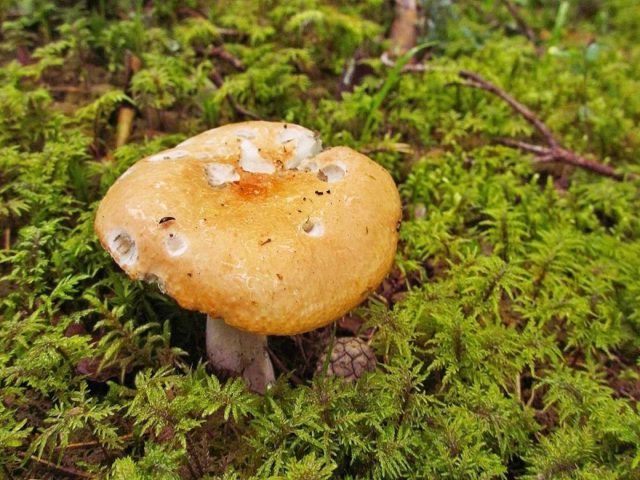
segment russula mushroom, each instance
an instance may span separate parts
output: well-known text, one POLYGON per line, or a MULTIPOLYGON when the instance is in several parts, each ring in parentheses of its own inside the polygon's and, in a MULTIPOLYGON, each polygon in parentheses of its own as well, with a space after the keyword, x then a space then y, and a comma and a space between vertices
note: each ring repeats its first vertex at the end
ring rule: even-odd
POLYGON ((209 361, 216 368, 245 378, 253 390, 262 392, 275 377, 266 349, 266 335, 290 335, 306 332, 329 324, 363 301, 383 279, 392 266, 397 242, 397 227, 402 212, 396 186, 386 170, 362 154, 344 146, 322 150, 320 141, 312 131, 290 123, 248 122, 215 128, 194 137, 173 148, 138 161, 114 183, 99 206, 94 226, 103 246, 131 278, 154 282, 184 308, 207 313, 206 343, 209 361))

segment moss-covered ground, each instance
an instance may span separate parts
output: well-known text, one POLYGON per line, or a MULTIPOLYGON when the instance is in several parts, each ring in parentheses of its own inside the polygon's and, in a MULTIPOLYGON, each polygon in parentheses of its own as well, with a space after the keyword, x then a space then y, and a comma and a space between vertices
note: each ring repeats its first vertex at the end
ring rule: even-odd
POLYGON ((640 6, 634 0, 423 1, 418 44, 425 45, 409 68, 392 67, 382 54, 392 48, 393 2, 380 0, 112 1, 0 0, 0 382, 0 478, 86 478, 147 479, 201 478, 380 479, 640 479, 640 194, 640 6), (136 161, 208 128, 253 117, 299 123, 320 132, 326 145, 348 145, 368 154, 392 172, 401 192, 405 212, 395 270, 375 295, 337 328, 269 340, 277 365, 278 383, 264 396, 250 394, 241 380, 217 378, 204 364, 204 316, 182 310, 153 286, 129 280, 98 244, 92 225, 97 203, 117 177, 136 161), (474 71, 531 109, 567 150, 615 169, 618 180, 506 146, 503 138, 545 146, 545 137, 503 100, 489 91, 467 86, 458 71, 474 71), (378 358, 377 370, 352 383, 314 373, 324 345, 332 336, 361 335, 369 341, 378 358), (136 114, 130 128, 119 112, 128 109, 136 114))

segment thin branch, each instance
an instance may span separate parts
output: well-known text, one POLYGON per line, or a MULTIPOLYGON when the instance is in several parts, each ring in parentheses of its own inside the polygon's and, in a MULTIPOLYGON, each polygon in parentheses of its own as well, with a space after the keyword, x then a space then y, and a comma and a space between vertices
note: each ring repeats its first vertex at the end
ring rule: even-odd
MULTIPOLYGON (((407 73, 424 72, 430 70, 429 66, 422 63, 415 64, 411 63, 407 63, 400 69, 401 73, 407 73)), ((384 52, 380 57, 381 62, 386 66, 391 68, 395 67, 396 61, 392 60, 388 52, 384 52)))
MULTIPOLYGON (((233 66, 237 70, 242 72, 246 71, 246 68, 242 61, 229 52, 222 45, 220 46, 212 47, 208 54, 211 56, 220 59, 233 66)), ((227 94, 226 99, 238 115, 256 120, 261 120, 262 118, 258 115, 250 111, 241 105, 231 94, 227 94)), ((210 73, 210 77, 214 83, 219 88, 221 88, 224 82, 223 76, 215 69, 210 73)))
POLYGON ((211 48, 210 53, 209 51, 210 56, 218 58, 230 64, 236 69, 240 71, 244 71, 247 69, 244 65, 241 60, 240 60, 225 49, 224 46, 217 46, 211 48))
POLYGON ((526 152, 541 156, 549 155, 550 151, 549 147, 545 147, 513 139, 507 138, 500 138, 496 140, 496 143, 512 148, 519 149, 526 152))
POLYGON ((467 80, 465 85, 487 91, 499 97, 512 107, 512 109, 518 113, 533 126, 537 129, 544 138, 550 147, 558 147, 558 142, 548 128, 532 111, 501 89, 476 73, 470 71, 462 70, 457 73, 462 79, 467 80))
MULTIPOLYGON (((625 179, 625 175, 616 171, 608 165, 592 160, 586 158, 577 154, 573 151, 562 148, 557 148, 552 150, 552 154, 555 160, 561 163, 569 164, 590 171, 621 181, 625 179)), ((629 175, 629 178, 635 178, 635 175, 629 175)))
MULTIPOLYGON (((55 450, 62 450, 79 449, 83 448, 99 446, 101 442, 97 441, 89 441, 83 442, 71 443, 65 446, 61 446, 55 447, 55 450)), ((130 434, 125 434, 118 437, 120 440, 125 441, 129 440, 133 438, 133 433, 128 433, 130 434)))
MULTIPOLYGON (((511 139, 502 138, 497 140, 497 143, 524 151, 536 155, 538 162, 543 163, 557 162, 567 164, 593 172, 620 181, 625 179, 625 175, 618 172, 608 165, 582 157, 574 152, 561 147, 549 148, 531 144, 511 139)), ((629 175, 630 178, 636 178, 632 175, 629 175)))
POLYGON ((188 469, 192 479, 196 480, 202 477, 199 475, 198 474, 195 470, 191 462, 189 457, 187 457, 186 461, 186 465, 188 469))
POLYGON ((300 385, 304 383, 303 380, 294 373, 287 368, 280 359, 271 349, 272 348, 266 347, 267 351, 273 363, 284 373, 288 373, 293 381, 296 385, 300 385))
POLYGON ((89 93, 92 91, 88 88, 83 86, 63 85, 47 85, 47 89, 52 92, 57 93, 89 93))
MULTIPOLYGON (((519 141, 514 139, 499 139, 498 143, 530 153, 534 154, 539 162, 558 162, 584 169, 617 180, 625 180, 625 175, 618 172, 611 167, 597 161, 588 159, 570 150, 563 148, 546 124, 533 112, 502 89, 482 77, 477 73, 465 70, 460 70, 457 75, 465 81, 463 85, 484 90, 496 96, 504 101, 516 112, 535 128, 544 139, 547 147, 519 141)), ((392 53, 407 51, 416 45, 417 2, 413 0, 396 0, 395 4, 396 8, 395 17, 390 34, 390 38, 392 45, 392 53)), ((527 38, 536 46, 537 40, 535 34, 522 17, 516 6, 508 0, 501 0, 527 38)), ((424 65, 405 65, 401 73, 418 71, 422 72, 429 69, 424 65)), ((380 60, 387 66, 395 65, 389 54, 385 53, 380 60)), ((626 178, 636 179, 637 175, 630 174, 626 178)))
POLYGON ((199 10, 197 9, 191 8, 184 6, 180 6, 182 7, 178 7, 177 12, 188 17, 200 18, 206 20, 208 20, 207 15, 199 10))
POLYGON ((518 28, 522 33, 536 48, 536 50, 539 50, 537 46, 538 44, 538 40, 536 35, 532 28, 530 27, 521 15, 518 9, 511 1, 507 0, 501 0, 501 2, 507 9, 515 21, 518 26, 518 28))
MULTIPOLYGON (((205 20, 209 20, 208 16, 200 10, 192 8, 182 6, 177 9, 178 13, 187 17, 200 18, 205 20)), ((223 36, 241 37, 246 35, 245 33, 234 29, 220 27, 216 25, 216 32, 223 36)))
POLYGON ((337 329, 337 322, 333 322, 331 326, 331 333, 328 344, 326 348, 326 352, 322 367, 322 377, 323 382, 327 379, 328 368, 331 362, 331 357, 333 350, 335 346, 337 329))
POLYGON ((34 455, 27 455, 22 452, 17 452, 17 455, 21 458, 29 461, 33 461, 45 467, 71 477, 87 479, 94 479, 98 477, 78 469, 70 467, 65 467, 43 459, 38 457, 34 455))
MULTIPOLYGON (((263 118, 258 115, 248 110, 237 102, 235 98, 231 94, 227 94, 226 97, 227 100, 232 107, 235 112, 239 115, 256 120, 260 120, 263 118)), ((215 85, 220 89, 224 83, 224 80, 221 74, 215 70, 212 70, 209 76, 215 85)))
MULTIPOLYGON (((545 147, 516 140, 503 138, 496 141, 500 144, 534 154, 539 162, 558 162, 584 169, 619 181, 624 180, 626 175, 618 172, 610 166, 597 161, 588 159, 572 151, 562 147, 546 124, 534 113, 503 90, 474 72, 463 70, 457 74, 466 81, 463 85, 488 91, 506 102, 513 110, 519 114, 543 136, 549 147, 545 147)), ((627 178, 636 178, 635 175, 630 174, 627 178)))

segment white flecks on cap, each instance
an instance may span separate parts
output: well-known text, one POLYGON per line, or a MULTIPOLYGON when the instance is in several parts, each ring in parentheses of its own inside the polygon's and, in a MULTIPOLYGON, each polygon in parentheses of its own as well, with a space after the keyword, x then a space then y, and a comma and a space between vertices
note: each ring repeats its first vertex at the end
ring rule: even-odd
POLYGON ((280 144, 284 144, 298 139, 301 136, 312 134, 312 132, 306 129, 291 125, 284 125, 282 129, 278 132, 277 136, 277 140, 280 144))
POLYGON ((307 172, 311 172, 315 173, 319 171, 319 166, 316 161, 311 158, 309 159, 305 159, 301 161, 297 168, 297 170, 307 172))
POLYGON ((334 163, 326 165, 319 169, 317 177, 322 181, 329 183, 333 183, 339 181, 343 179, 346 173, 346 167, 341 164, 334 163))
POLYGON ((185 157, 189 155, 189 153, 187 150, 175 149, 167 150, 158 154, 152 156, 147 159, 152 162, 167 160, 171 160, 185 157))
POLYGON ((311 237, 319 237, 323 235, 325 231, 324 226, 320 219, 314 218, 309 218, 302 224, 301 228, 304 233, 311 237))
POLYGON ((244 171, 255 173, 260 173, 273 174, 276 170, 275 165, 261 156, 256 146, 251 142, 245 139, 241 139, 240 147, 241 149, 241 154, 239 164, 244 171))
POLYGON ((235 134, 236 136, 241 138, 248 139, 253 139, 257 136, 255 130, 247 128, 236 129, 235 134))
POLYGON ((165 238, 164 243, 167 251, 169 255, 173 257, 182 255, 187 250, 188 246, 187 241, 180 234, 171 233, 165 238))
POLYGON ((322 143, 321 139, 314 134, 313 134, 300 137, 297 142, 296 153, 296 157, 303 158, 308 158, 312 157, 316 155, 322 151, 322 143))
POLYGON ((116 256, 116 259, 119 265, 126 266, 133 264, 137 261, 138 253, 137 247, 135 242, 129 233, 122 229, 117 229, 109 233, 107 241, 110 252, 116 256))
POLYGON ((285 162, 285 168, 290 169, 296 169, 303 160, 310 158, 321 152, 322 148, 322 141, 311 131, 303 128, 293 127, 284 128, 277 134, 277 139, 281 144, 285 145, 293 141, 295 146, 295 151, 292 157, 285 162))
POLYGON ((216 187, 222 186, 231 182, 235 182, 240 180, 240 176, 236 171, 233 165, 220 163, 210 163, 205 165, 205 171, 209 185, 216 187))

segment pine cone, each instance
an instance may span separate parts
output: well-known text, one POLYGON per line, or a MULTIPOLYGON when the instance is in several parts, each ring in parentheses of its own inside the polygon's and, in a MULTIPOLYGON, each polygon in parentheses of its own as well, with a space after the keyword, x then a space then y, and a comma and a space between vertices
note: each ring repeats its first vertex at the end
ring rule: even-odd
MULTIPOLYGON (((361 339, 356 337, 340 337, 335 340, 328 367, 327 374, 331 376, 335 375, 350 381, 360 378, 365 372, 375 370, 376 362, 376 358, 374 353, 367 343, 361 339)), ((317 373, 321 373, 323 368, 326 355, 326 351, 319 359, 317 365, 317 373)))

